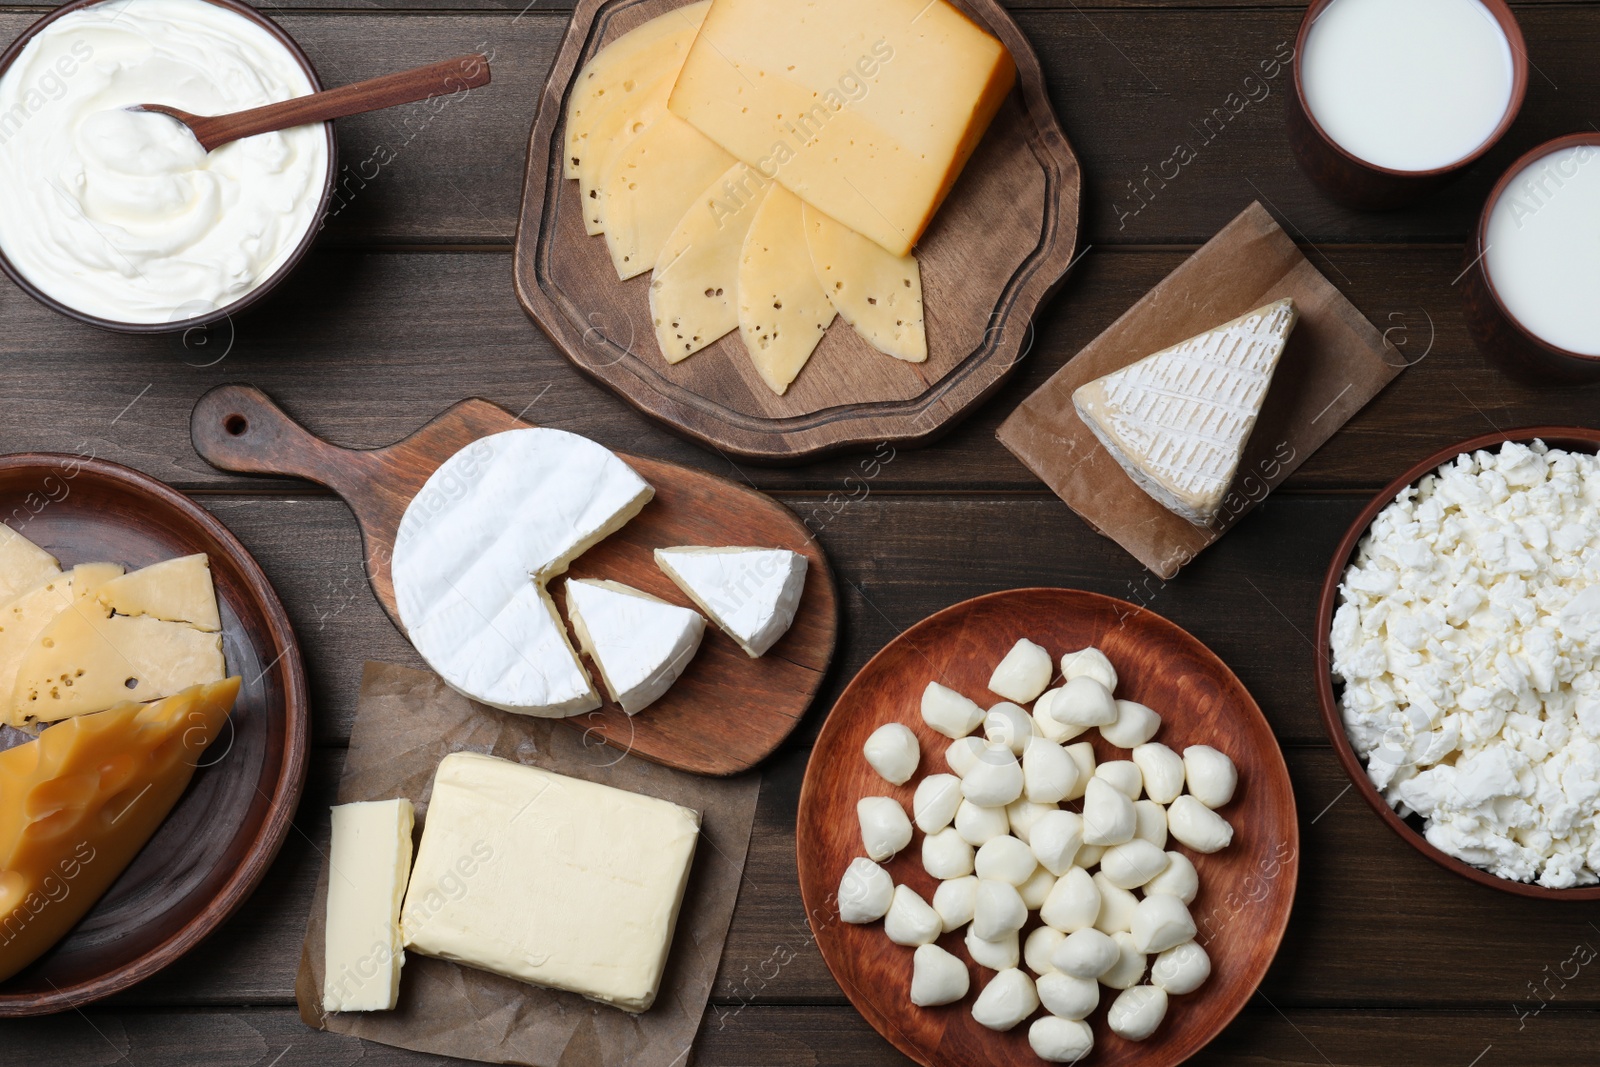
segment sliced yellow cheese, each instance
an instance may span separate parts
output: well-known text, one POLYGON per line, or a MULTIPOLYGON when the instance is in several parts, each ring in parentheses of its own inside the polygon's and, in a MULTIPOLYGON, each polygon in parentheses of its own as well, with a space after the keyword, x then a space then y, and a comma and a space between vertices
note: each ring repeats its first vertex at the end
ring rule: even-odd
POLYGON ((95 595, 106 609, 122 615, 145 615, 170 622, 186 623, 200 629, 213 632, 222 629, 208 558, 203 552, 154 564, 107 582, 99 587, 95 595))
POLYGON ((773 187, 759 207, 743 246, 738 278, 739 322, 742 338, 755 367, 769 388, 781 396, 803 368, 836 314, 816 276, 806 251, 801 202, 785 189, 773 187))
POLYGON ((661 350, 668 363, 678 363, 738 327, 737 282, 744 241, 769 185, 746 164, 736 163, 696 200, 682 218, 663 249, 651 279, 649 297, 655 332, 661 350))
POLYGON ((664 113, 673 78, 667 77, 642 90, 636 100, 616 102, 603 114, 594 118, 593 149, 587 150, 578 167, 577 177, 586 233, 591 237, 604 233, 603 180, 607 168, 620 152, 664 113))
POLYGON ((885 354, 910 362, 924 362, 927 358, 919 264, 914 255, 897 256, 807 204, 803 214, 810 258, 817 276, 835 309, 866 341, 885 354))
POLYGON ((615 155, 601 184, 601 223, 618 278, 626 280, 652 269, 674 229, 694 200, 737 161, 689 125, 669 113, 663 113, 643 132, 615 155))
POLYGON ((122 564, 99 562, 82 563, 74 567, 72 572, 72 591, 74 601, 95 595, 103 585, 124 575, 125 569, 122 564))
MULTIPOLYGON (((25 655, 48 625, 77 601, 91 595, 105 582, 119 576, 122 571, 121 565, 102 563, 79 564, 68 574, 45 580, 0 610, 0 699, 7 699, 14 691, 18 671, 25 655)), ((11 716, 0 713, 0 722, 6 722, 11 716)))
POLYGON ((25 592, 61 573, 57 560, 10 527, 0 524, 0 605, 9 603, 25 592))

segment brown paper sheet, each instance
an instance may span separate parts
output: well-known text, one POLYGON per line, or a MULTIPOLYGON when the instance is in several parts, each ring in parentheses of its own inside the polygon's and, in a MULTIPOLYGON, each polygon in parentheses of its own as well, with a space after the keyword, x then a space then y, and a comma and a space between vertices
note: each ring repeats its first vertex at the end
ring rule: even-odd
POLYGON ((395 1012, 322 1014, 321 1006, 328 869, 325 861, 311 909, 296 988, 301 1017, 309 1026, 421 1052, 533 1067, 668 1067, 687 1063, 719 965, 743 873, 760 786, 758 772, 731 779, 704 778, 656 765, 590 738, 567 724, 503 713, 476 704, 449 689, 434 674, 379 662, 365 666, 359 708, 338 792, 338 803, 408 797, 417 805, 419 836, 437 764, 448 753, 473 750, 672 801, 703 813, 701 837, 657 1002, 638 1016, 567 993, 550 990, 408 952, 395 1012))
POLYGON ((1399 351, 1305 258, 1260 203, 1253 203, 1197 252, 1164 279, 1020 405, 998 429, 998 439, 1095 529, 1116 541, 1162 579, 1172 577, 1274 489, 1407 366, 1399 351), (1201 528, 1174 514, 1143 492, 1101 445, 1077 414, 1071 398, 1077 387, 1285 296, 1293 298, 1301 312, 1222 512, 1211 527, 1201 528))

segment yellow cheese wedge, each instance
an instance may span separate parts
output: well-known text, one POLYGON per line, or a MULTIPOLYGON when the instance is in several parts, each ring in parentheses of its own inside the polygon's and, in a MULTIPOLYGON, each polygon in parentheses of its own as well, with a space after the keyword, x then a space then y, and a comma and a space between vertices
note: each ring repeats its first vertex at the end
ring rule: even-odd
POLYGON ((9 603, 28 590, 61 573, 57 560, 10 527, 0 524, 0 605, 9 603))
POLYGON ((145 845, 182 796, 205 749, 218 736, 236 698, 241 680, 237 677, 189 690, 153 705, 126 704, 50 727, 34 741, 0 752, 0 982, 12 976, 46 952, 86 914, 145 845))
POLYGON ((816 275, 838 314, 868 342, 883 353, 910 362, 924 362, 927 358, 919 264, 914 255, 897 256, 808 205, 803 214, 809 252, 816 275))
POLYGON ((107 610, 123 615, 146 615, 169 622, 181 622, 202 630, 216 632, 222 627, 207 555, 200 553, 160 562, 106 582, 96 590, 95 596, 107 610))
POLYGON ((642 133, 619 151, 610 163, 601 185, 601 223, 618 278, 626 280, 652 269, 673 230, 699 195, 732 166, 736 161, 691 126, 667 112, 662 114, 642 133))
POLYGON ((737 282, 744 241, 769 184, 745 164, 737 163, 701 194, 679 222, 662 251, 651 280, 649 294, 655 333, 662 352, 668 363, 678 363, 738 327, 737 282))
POLYGON ((92 562, 76 565, 71 572, 73 601, 77 601, 93 596, 106 583, 121 577, 126 571, 122 564, 99 562, 92 562))
POLYGON ((806 251, 801 202, 785 189, 772 187, 753 220, 742 251, 738 280, 739 322, 742 337, 754 365, 769 388, 781 396, 806 363, 836 314, 817 278, 806 251))
MULTIPOLYGON (((48 625, 77 601, 92 595, 104 582, 118 577, 122 571, 121 565, 101 563, 79 564, 68 574, 45 580, 0 610, 0 700, 14 692, 18 671, 26 653, 48 625)), ((10 721, 9 714, 0 713, 0 722, 10 721)))

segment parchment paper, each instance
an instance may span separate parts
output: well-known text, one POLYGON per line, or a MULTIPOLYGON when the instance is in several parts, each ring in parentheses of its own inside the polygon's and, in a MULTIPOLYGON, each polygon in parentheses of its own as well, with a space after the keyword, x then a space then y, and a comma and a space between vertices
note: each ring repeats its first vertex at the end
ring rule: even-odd
POLYGON ((658 999, 650 1010, 638 1015, 408 951, 396 1011, 323 1015, 321 1006, 328 869, 325 861, 311 909, 296 988, 301 1017, 310 1026, 422 1052, 534 1067, 667 1067, 685 1062, 702 1018, 721 957, 744 868, 761 780, 755 771, 732 779, 710 779, 662 767, 601 743, 566 724, 491 710, 453 692, 431 673, 370 661, 365 667, 359 707, 338 793, 338 803, 408 797, 417 805, 419 841, 434 773, 441 758, 456 750, 480 752, 680 803, 703 813, 701 836, 658 999))
POLYGON ((1165 278, 1020 405, 998 429, 998 439, 1097 531, 1109 536, 1162 578, 1171 578, 1276 487, 1407 366, 1397 349, 1311 264, 1259 203, 1252 204, 1183 264, 1165 278), (1240 467, 1239 475, 1215 523, 1203 529, 1167 510, 1139 488, 1086 427, 1073 406, 1072 394, 1077 387, 1285 296, 1294 298, 1300 313, 1240 467))

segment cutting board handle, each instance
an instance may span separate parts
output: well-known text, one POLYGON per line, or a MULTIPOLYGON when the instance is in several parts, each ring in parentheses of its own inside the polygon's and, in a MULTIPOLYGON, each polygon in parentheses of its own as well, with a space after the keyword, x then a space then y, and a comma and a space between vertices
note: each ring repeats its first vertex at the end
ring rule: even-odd
POLYGON ((198 400, 191 415, 191 438, 196 451, 210 464, 225 471, 300 477, 328 487, 350 499, 382 462, 376 454, 362 450, 341 448, 315 436, 291 418, 262 391, 249 385, 229 384, 212 389, 198 400))

